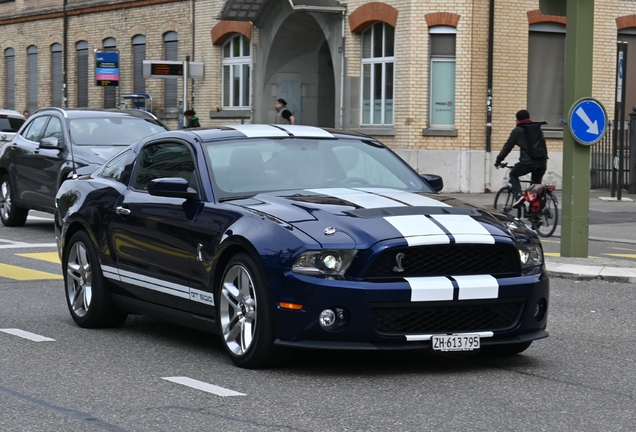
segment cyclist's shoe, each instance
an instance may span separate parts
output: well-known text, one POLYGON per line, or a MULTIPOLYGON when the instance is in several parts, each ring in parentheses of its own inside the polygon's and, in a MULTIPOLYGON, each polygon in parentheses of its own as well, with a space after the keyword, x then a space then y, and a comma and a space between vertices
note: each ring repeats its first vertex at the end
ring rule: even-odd
POLYGON ((524 202, 525 201, 525 197, 522 195, 518 195, 514 197, 516 198, 515 199, 513 203, 512 208, 517 208, 521 206, 524 202))

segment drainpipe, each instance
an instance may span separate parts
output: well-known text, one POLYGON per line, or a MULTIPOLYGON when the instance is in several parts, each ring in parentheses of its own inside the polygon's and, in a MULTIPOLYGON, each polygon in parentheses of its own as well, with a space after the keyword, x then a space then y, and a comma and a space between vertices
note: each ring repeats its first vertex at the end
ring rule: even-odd
POLYGON ((67 47, 68 43, 68 28, 67 5, 67 0, 64 0, 63 3, 63 104, 64 108, 68 108, 68 81, 67 77, 68 65, 68 51, 67 47))
POLYGON ((340 61, 341 67, 340 87, 339 118, 339 127, 341 130, 344 129, 344 92, 345 70, 345 29, 346 11, 342 11, 342 21, 341 19, 342 27, 341 36, 342 40, 342 49, 340 61))
POLYGON ((485 192, 492 192, 490 183, 492 162, 492 143, 491 139, 492 131, 492 98, 493 72, 494 20, 494 0, 490 0, 489 11, 489 29, 487 79, 487 108, 486 131, 486 142, 485 165, 485 192))

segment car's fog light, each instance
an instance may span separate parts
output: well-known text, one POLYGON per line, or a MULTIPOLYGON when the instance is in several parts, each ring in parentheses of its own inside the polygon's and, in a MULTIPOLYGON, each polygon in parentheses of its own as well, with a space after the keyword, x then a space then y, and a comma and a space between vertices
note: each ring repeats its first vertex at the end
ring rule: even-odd
POLYGON ((546 314, 547 308, 547 303, 546 299, 542 299, 536 304, 534 314, 535 319, 539 322, 543 320, 546 314))
POLYGON ((346 310, 339 308, 335 308, 331 309, 326 309, 321 312, 319 316, 319 323, 324 330, 330 331, 334 331, 339 330, 348 324, 349 320, 349 316, 346 310))

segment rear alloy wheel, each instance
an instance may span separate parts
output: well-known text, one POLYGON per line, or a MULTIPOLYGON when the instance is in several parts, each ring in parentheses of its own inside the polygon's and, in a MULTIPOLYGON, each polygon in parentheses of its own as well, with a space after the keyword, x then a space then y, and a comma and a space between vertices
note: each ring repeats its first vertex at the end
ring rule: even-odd
POLYGON ((281 349, 273 346, 274 334, 272 314, 266 285, 256 263, 249 255, 241 253, 234 256, 229 262, 222 277, 217 295, 218 301, 217 315, 221 333, 225 347, 231 359, 237 366, 245 368, 259 368, 272 366, 280 361, 281 349))
POLYGON ((10 176, 5 173, 0 181, 0 218, 5 226, 10 227, 18 227, 24 225, 28 214, 28 209, 18 207, 13 201, 13 195, 12 193, 10 176))
POLYGON ((127 315, 114 307, 106 282, 102 274, 97 255, 88 234, 84 231, 78 231, 71 238, 63 252, 63 262, 65 286, 67 305, 73 319, 78 326, 86 328, 113 327, 120 325, 126 320, 127 315))

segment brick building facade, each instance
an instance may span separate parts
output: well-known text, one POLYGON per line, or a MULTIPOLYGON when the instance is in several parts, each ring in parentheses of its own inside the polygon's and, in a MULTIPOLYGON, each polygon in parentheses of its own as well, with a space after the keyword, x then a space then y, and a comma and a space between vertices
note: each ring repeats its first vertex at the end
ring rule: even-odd
MULTIPOLYGON (((123 94, 136 93, 141 89, 152 97, 152 111, 172 127, 178 127, 178 101, 184 99, 182 81, 141 77, 140 55, 149 60, 192 60, 204 64, 204 78, 188 81, 187 105, 195 109, 203 126, 239 122, 269 123, 275 120, 274 100, 280 96, 288 100, 302 124, 359 130, 381 139, 420 171, 443 175, 447 191, 477 192, 500 187, 503 171, 491 169, 492 161, 514 125, 514 112, 529 107, 535 120, 552 119, 546 132, 550 153, 549 170, 561 172, 562 125, 558 120, 566 116, 558 102, 563 90, 562 62, 566 18, 540 14, 537 0, 508 1, 388 0, 383 2, 320 0, 126 0, 16 0, 0 2, 0 107, 20 110, 55 105, 99 107, 121 102, 123 94), (119 51, 119 88, 96 87, 94 51, 110 48, 119 51), (492 82, 492 116, 488 116, 488 73, 492 82), (491 69, 489 65, 489 31, 493 29, 491 69), (490 119, 492 153, 486 152, 490 119), (490 22, 490 4, 494 4, 494 21, 490 22)), ((614 106, 616 40, 627 40, 636 49, 636 2, 621 0, 595 0, 593 95, 612 114, 614 106)), ((636 84, 629 77, 636 74, 636 50, 628 63, 628 108, 636 104, 636 84)))

